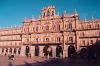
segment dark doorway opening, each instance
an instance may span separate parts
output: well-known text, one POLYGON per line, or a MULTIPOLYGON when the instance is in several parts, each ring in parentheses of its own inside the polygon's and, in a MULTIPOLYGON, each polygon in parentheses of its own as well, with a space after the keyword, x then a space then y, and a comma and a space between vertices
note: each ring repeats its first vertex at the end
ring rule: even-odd
POLYGON ((72 45, 71 44, 68 48, 68 58, 76 58, 76 54, 77 55, 75 47, 72 45))
POLYGON ((11 47, 9 52, 12 53, 12 49, 11 47))
POLYGON ((30 55, 29 54, 30 49, 29 46, 26 46, 26 56, 30 55))
POLYGON ((21 48, 18 49, 18 54, 20 54, 20 52, 21 48))
POLYGON ((6 52, 8 52, 8 48, 6 48, 6 52))
POLYGON ((60 57, 63 56, 63 50, 61 46, 59 45, 57 45, 56 48, 56 57, 60 57))
POLYGON ((15 47, 14 49, 14 53, 15 55, 17 51, 15 47))
POLYGON ((47 48, 48 50, 48 46, 44 46, 43 50, 44 56, 47 56, 48 55, 47 48))
POLYGON ((2 48, 2 52, 4 52, 4 48, 2 48))
POLYGON ((39 46, 35 46, 35 56, 39 56, 39 46))

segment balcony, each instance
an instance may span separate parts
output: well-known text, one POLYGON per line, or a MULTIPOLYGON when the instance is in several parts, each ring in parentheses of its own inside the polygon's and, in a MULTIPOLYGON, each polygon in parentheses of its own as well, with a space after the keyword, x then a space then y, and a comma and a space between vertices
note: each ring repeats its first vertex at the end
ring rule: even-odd
POLYGON ((23 42, 24 45, 36 45, 34 44, 39 45, 37 44, 41 45, 45 45, 48 44, 53 45, 62 44, 62 42, 56 42, 58 41, 52 42, 53 41, 49 42, 45 42, 39 41, 41 42, 37 42, 31 41, 33 42, 23 42))
POLYGON ((100 36, 92 35, 87 35, 83 36, 78 37, 80 38, 100 38, 100 36))

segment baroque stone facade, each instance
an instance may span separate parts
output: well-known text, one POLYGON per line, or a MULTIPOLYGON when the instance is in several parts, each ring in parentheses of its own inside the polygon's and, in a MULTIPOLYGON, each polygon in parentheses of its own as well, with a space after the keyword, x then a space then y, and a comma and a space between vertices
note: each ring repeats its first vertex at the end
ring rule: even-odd
POLYGON ((48 6, 47 8, 43 8, 42 11, 42 15, 37 19, 35 19, 32 15, 32 18, 25 18, 23 24, 23 26, 8 28, 6 28, 0 29, 0 54, 5 55, 9 54, 10 53, 17 55, 20 55, 25 56, 26 50, 29 50, 29 52, 31 55, 32 56, 44 56, 43 50, 46 45, 49 45, 52 49, 52 56, 55 57, 56 57, 56 49, 57 45, 60 45, 62 47, 63 51, 63 56, 65 57, 67 56, 68 48, 69 45, 74 45, 77 51, 79 51, 81 48, 82 47, 90 45, 95 43, 97 39, 100 35, 100 29, 99 31, 100 25, 100 19, 84 20, 79 20, 79 16, 76 10, 70 15, 67 14, 65 10, 63 16, 58 16, 60 15, 56 13, 56 10, 54 6, 48 6))

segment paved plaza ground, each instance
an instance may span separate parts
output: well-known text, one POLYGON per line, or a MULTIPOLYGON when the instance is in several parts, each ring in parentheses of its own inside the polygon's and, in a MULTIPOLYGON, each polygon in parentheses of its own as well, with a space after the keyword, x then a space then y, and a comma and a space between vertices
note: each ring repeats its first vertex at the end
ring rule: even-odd
POLYGON ((100 65, 99 61, 98 63, 92 63, 94 62, 89 63, 88 64, 86 60, 84 60, 86 61, 82 60, 75 59, 71 60, 66 59, 68 58, 64 59, 49 59, 41 57, 33 57, 29 58, 21 56, 16 56, 14 60, 8 60, 8 57, 6 56, 0 56, 0 66, 100 66, 100 65))

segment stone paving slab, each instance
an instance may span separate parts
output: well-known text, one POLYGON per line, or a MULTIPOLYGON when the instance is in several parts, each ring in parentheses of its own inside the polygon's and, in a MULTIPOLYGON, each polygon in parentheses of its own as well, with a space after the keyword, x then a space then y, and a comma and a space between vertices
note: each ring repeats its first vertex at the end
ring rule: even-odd
POLYGON ((88 64, 86 60, 85 61, 83 60, 77 60, 79 59, 75 60, 77 59, 69 60, 67 58, 65 59, 49 59, 42 57, 33 57, 29 58, 21 56, 15 56, 14 60, 8 60, 8 57, 6 56, 0 56, 0 66, 100 66, 100 62, 99 64, 100 60, 98 63, 92 63, 88 64))

